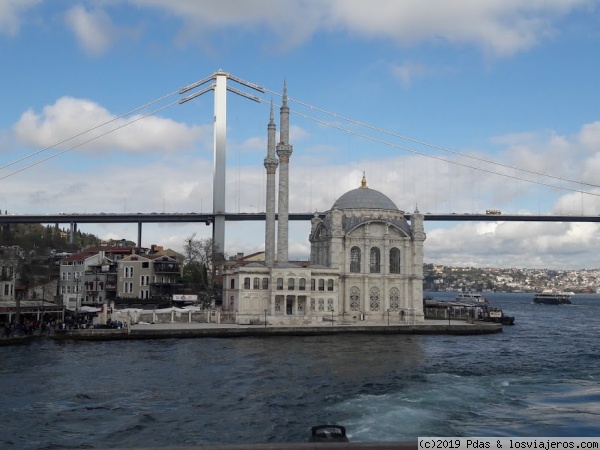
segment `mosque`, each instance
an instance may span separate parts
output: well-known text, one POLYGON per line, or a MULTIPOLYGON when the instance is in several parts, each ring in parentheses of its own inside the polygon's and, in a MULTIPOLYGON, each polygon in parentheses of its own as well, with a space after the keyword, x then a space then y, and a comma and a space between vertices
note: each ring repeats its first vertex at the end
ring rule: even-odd
POLYGON ((335 324, 401 322, 419 323, 423 321, 423 245, 425 237, 422 214, 417 210, 410 216, 410 223, 392 200, 379 191, 369 188, 364 174, 360 187, 345 193, 323 214, 316 214, 312 220, 309 238, 311 246, 310 265, 288 262, 289 168, 293 148, 289 141, 289 111, 286 85, 280 110, 280 142, 276 145, 276 129, 272 107, 268 127, 267 157, 263 160, 267 175, 266 199, 265 246, 265 262, 253 262, 238 265, 225 271, 224 281, 223 307, 236 313, 237 322, 241 324, 266 323, 270 325, 315 325, 333 321, 335 324), (278 167, 279 171, 276 220, 276 176, 278 167))

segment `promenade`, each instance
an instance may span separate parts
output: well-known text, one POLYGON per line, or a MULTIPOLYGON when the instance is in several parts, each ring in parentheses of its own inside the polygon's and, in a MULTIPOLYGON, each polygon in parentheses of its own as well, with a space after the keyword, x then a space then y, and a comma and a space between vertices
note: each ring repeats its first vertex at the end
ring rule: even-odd
POLYGON ((57 330, 54 334, 54 339, 93 340, 125 340, 214 337, 219 338, 285 336, 300 336, 346 334, 395 334, 418 335, 432 334, 447 335, 476 335, 502 332, 502 324, 482 322, 469 323, 457 320, 426 320, 422 323, 416 324, 394 324, 380 323, 340 324, 323 322, 323 324, 306 326, 292 326, 250 325, 203 323, 180 323, 134 324, 128 329, 101 329, 57 330))

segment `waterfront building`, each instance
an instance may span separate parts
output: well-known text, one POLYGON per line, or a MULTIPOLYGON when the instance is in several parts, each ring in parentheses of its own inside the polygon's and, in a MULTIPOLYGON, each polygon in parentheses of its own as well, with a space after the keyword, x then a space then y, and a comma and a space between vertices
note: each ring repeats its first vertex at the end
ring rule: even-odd
POLYGON ((0 302, 10 302, 15 300, 16 290, 16 282, 19 277, 19 267, 24 259, 24 255, 22 249, 18 246, 2 246, 0 249, 0 302))
POLYGON ((306 264, 288 261, 288 224, 290 161, 293 149, 289 141, 289 108, 287 104, 287 90, 284 84, 283 103, 280 110, 280 143, 275 146, 275 127, 272 108, 268 126, 267 153, 264 164, 267 172, 265 240, 265 260, 248 262, 239 257, 237 264, 225 268, 223 307, 236 313, 237 323, 254 323, 265 321, 271 324, 302 325, 321 323, 325 321, 352 322, 358 321, 377 322, 407 318, 417 322, 423 321, 423 244, 426 238, 423 225, 423 216, 417 209, 410 216, 410 222, 392 200, 382 193, 367 186, 367 178, 363 175, 361 186, 342 195, 327 212, 312 219, 309 241, 311 246, 310 262, 306 264), (275 177, 279 165, 279 178, 277 239, 275 235, 275 177))
POLYGON ((139 299, 141 300, 159 297, 166 293, 167 296, 166 301, 171 302, 171 287, 177 284, 182 276, 183 267, 179 260, 174 257, 161 252, 159 253, 136 253, 123 258, 118 262, 118 278, 119 282, 117 296, 122 299, 139 299))

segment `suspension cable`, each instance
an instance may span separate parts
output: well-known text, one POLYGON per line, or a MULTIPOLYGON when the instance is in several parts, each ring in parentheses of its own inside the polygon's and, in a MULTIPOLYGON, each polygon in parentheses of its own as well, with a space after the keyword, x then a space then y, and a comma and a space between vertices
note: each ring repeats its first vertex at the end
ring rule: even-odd
POLYGON ((97 139, 122 128, 149 116, 157 113, 174 105, 179 103, 179 101, 175 101, 171 103, 146 114, 131 120, 121 125, 82 142, 45 158, 37 161, 36 162, 1 177, 0 176, 0 181, 47 161, 67 152, 97 139))
MULTIPOLYGON (((518 171, 528 173, 532 175, 541 176, 562 181, 596 188, 600 188, 600 185, 593 184, 552 175, 534 171, 487 159, 463 153, 444 147, 422 141, 398 134, 358 121, 351 119, 292 98, 288 96, 288 101, 296 103, 311 109, 351 123, 355 125, 363 127, 385 134, 431 148, 464 157, 518 171)), ((281 93, 264 88, 268 92, 281 96, 281 93)), ((427 154, 422 155, 429 156, 427 154)))
POLYGON ((178 90, 161 97, 129 111, 103 123, 88 129, 79 133, 54 144, 41 149, 20 158, 5 165, 0 167, 0 171, 29 158, 48 150, 95 130, 115 121, 149 106, 173 95, 179 92, 178 90))

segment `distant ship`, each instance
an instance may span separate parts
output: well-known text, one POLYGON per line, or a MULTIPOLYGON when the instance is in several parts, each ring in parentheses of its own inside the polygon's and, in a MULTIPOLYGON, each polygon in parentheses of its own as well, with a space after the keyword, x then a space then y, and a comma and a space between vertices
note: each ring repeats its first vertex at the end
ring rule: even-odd
POLYGON ((456 301, 467 301, 483 303, 489 303, 487 299, 485 299, 481 293, 469 291, 460 291, 456 297, 456 301))
POLYGON ((569 292, 560 292, 547 290, 542 292, 534 294, 533 302, 539 304, 571 304, 570 298, 573 294, 569 292))

